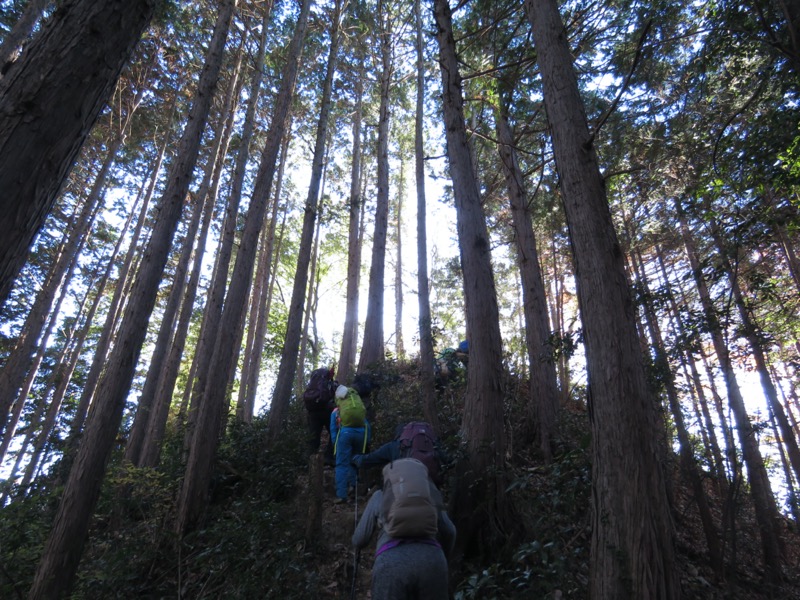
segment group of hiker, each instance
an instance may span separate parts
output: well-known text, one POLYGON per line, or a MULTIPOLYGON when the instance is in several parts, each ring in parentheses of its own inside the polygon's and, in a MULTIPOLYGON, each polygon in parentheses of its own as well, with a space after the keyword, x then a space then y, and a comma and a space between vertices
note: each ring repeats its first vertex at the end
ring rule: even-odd
POLYGON ((370 397, 376 386, 368 376, 356 376, 348 387, 335 381, 333 368, 313 370, 303 398, 307 410, 309 431, 308 450, 316 454, 322 444, 322 430, 327 422, 331 439, 323 451, 325 463, 335 467, 335 504, 347 503, 350 492, 358 494, 358 469, 382 468, 383 486, 372 494, 357 524, 352 539, 357 561, 361 549, 367 546, 377 531, 377 540, 372 575, 371 596, 373 600, 402 600, 414 598, 436 600, 449 598, 448 558, 454 546, 456 530, 446 511, 440 490, 443 456, 432 428, 427 422, 415 421, 398 425, 393 439, 368 453, 372 435, 370 397))

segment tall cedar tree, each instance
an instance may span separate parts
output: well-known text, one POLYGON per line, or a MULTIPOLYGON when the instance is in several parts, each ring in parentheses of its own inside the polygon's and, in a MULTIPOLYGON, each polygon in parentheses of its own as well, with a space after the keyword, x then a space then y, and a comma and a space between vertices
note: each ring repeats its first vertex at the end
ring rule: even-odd
POLYGON ((212 466, 218 445, 220 428, 226 406, 237 349, 241 342, 241 323, 245 309, 258 245, 258 241, 276 169, 277 159, 293 95, 312 0, 305 0, 302 5, 288 53, 273 111, 272 117, 254 186, 242 236, 222 314, 210 364, 214 365, 218 376, 208 378, 201 394, 183 482, 178 499, 176 529, 179 534, 187 532, 195 526, 206 506, 212 466))
MULTIPOLYGON (((270 443, 275 441, 283 426, 283 422, 290 402, 292 385, 296 371, 303 327, 303 315, 306 304, 306 293, 309 280, 309 267, 313 259, 312 252, 320 189, 325 160, 325 149, 331 106, 332 86, 337 62, 340 33, 341 2, 337 0, 331 22, 329 53, 320 104, 320 112, 317 126, 310 182, 306 201, 296 270, 294 279, 286 332, 271 408, 267 436, 270 443)), ((315 276, 312 267, 311 280, 315 276)))
POLYGON ((153 309, 160 282, 197 159, 201 139, 221 67, 223 51, 237 0, 223 0, 185 129, 178 147, 178 154, 171 167, 166 188, 161 199, 160 210, 131 295, 132 300, 120 326, 116 343, 108 360, 87 420, 87 426, 58 507, 53 527, 40 560, 28 600, 50 600, 68 593, 79 564, 92 513, 100 492, 104 474, 121 422, 124 407, 147 330, 147 324, 153 309))
POLYGON ((4 305, 15 279, 26 260, 30 246, 50 211, 83 143, 112 92, 122 69, 128 61, 135 46, 152 17, 156 0, 65 0, 17 61, 13 63, 0 81, 0 229, 4 234, 0 238, 0 308, 4 305))
POLYGON ((491 258, 489 237, 471 157, 464 118, 462 90, 452 26, 452 17, 448 0, 435 0, 434 7, 442 82, 442 93, 448 159, 456 207, 458 237, 462 268, 467 327, 470 337, 470 358, 462 429, 467 446, 468 461, 472 471, 457 491, 455 515, 458 521, 460 545, 486 552, 504 542, 509 533, 506 528, 505 484, 502 477, 505 449, 502 378, 502 345, 499 324, 499 314, 491 258))
POLYGON ((548 343, 550 338, 545 287, 540 265, 536 238, 533 229, 524 178, 516 153, 514 136, 505 107, 501 107, 496 116, 500 155, 509 195, 522 287, 522 300, 525 323, 525 338, 530 368, 530 380, 527 407, 528 430, 532 433, 542 456, 549 461, 552 457, 558 407, 558 392, 555 365, 548 343))
MULTIPOLYGON (((348 254, 345 317, 342 336, 341 349, 337 372, 337 380, 343 382, 348 380, 355 365, 358 337, 358 312, 361 258, 360 214, 363 200, 361 195, 362 131, 363 102, 365 73, 364 46, 364 35, 359 35, 356 40, 357 68, 355 75, 355 107, 353 113, 352 138, 352 157, 350 187, 348 207, 348 254)), ((354 3, 354 10, 357 11, 361 3, 354 3)))
POLYGON ((418 321, 420 345, 420 393, 423 400, 423 409, 426 419, 437 432, 441 429, 435 403, 434 351, 428 275, 427 248, 427 227, 426 218, 427 206, 425 189, 424 141, 425 62, 422 14, 419 0, 414 0, 414 6, 417 60, 414 152, 415 156, 415 175, 417 199, 417 274, 419 316, 418 321))
POLYGON ((374 228, 366 316, 364 327, 364 334, 358 368, 360 372, 384 360, 384 331, 383 327, 384 309, 385 260, 388 228, 389 198, 389 162, 388 157, 390 109, 390 94, 393 74, 392 51, 392 16, 388 0, 378 0, 379 41, 381 60, 380 91, 380 102, 378 126, 377 173, 377 186, 374 228))
POLYGON ((679 598, 680 586, 674 557, 673 534, 662 460, 665 450, 659 441, 664 439, 657 401, 648 386, 635 320, 635 311, 624 268, 623 257, 612 222, 603 181, 592 142, 565 31, 555 0, 526 0, 526 4, 544 88, 544 99, 563 196, 576 270, 576 281, 586 349, 593 462, 593 500, 590 596, 597 599, 644 598, 679 598))

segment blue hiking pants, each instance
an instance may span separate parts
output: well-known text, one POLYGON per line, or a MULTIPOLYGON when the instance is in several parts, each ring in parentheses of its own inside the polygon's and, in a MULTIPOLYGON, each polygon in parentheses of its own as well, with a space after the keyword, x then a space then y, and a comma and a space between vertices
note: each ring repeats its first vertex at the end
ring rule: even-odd
POLYGON ((336 464, 335 471, 336 493, 338 498, 347 499, 348 486, 355 486, 357 482, 357 470, 351 463, 353 455, 363 453, 368 441, 367 427, 341 427, 338 432, 335 447, 335 454, 336 464))

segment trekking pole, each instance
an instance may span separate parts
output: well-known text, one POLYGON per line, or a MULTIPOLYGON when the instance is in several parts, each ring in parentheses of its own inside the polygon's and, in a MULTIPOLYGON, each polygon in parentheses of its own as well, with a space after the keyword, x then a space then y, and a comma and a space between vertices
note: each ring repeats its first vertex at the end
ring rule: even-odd
MULTIPOLYGON (((360 557, 360 549, 356 547, 355 551, 353 571, 353 577, 351 591, 351 600, 355 600, 356 596, 357 582, 357 574, 360 557)), ((355 518, 355 527, 358 527, 358 469, 356 469, 356 481, 354 490, 355 518)))
POLYGON ((355 552, 353 572, 353 577, 351 591, 351 600, 356 600, 357 578, 357 574, 360 558, 360 549, 356 547, 355 552))
POLYGON ((359 482, 358 473, 358 469, 356 469, 356 477, 354 489, 354 502, 355 510, 354 527, 358 527, 358 488, 359 482))

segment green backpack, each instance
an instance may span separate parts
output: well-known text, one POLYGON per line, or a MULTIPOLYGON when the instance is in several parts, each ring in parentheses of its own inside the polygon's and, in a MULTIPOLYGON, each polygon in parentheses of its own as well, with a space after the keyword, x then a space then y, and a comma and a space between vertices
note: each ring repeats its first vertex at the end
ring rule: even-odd
POLYGON ((339 419, 342 427, 365 427, 366 410, 363 401, 357 392, 353 388, 348 388, 346 395, 342 398, 337 396, 337 405, 339 408, 339 419))

